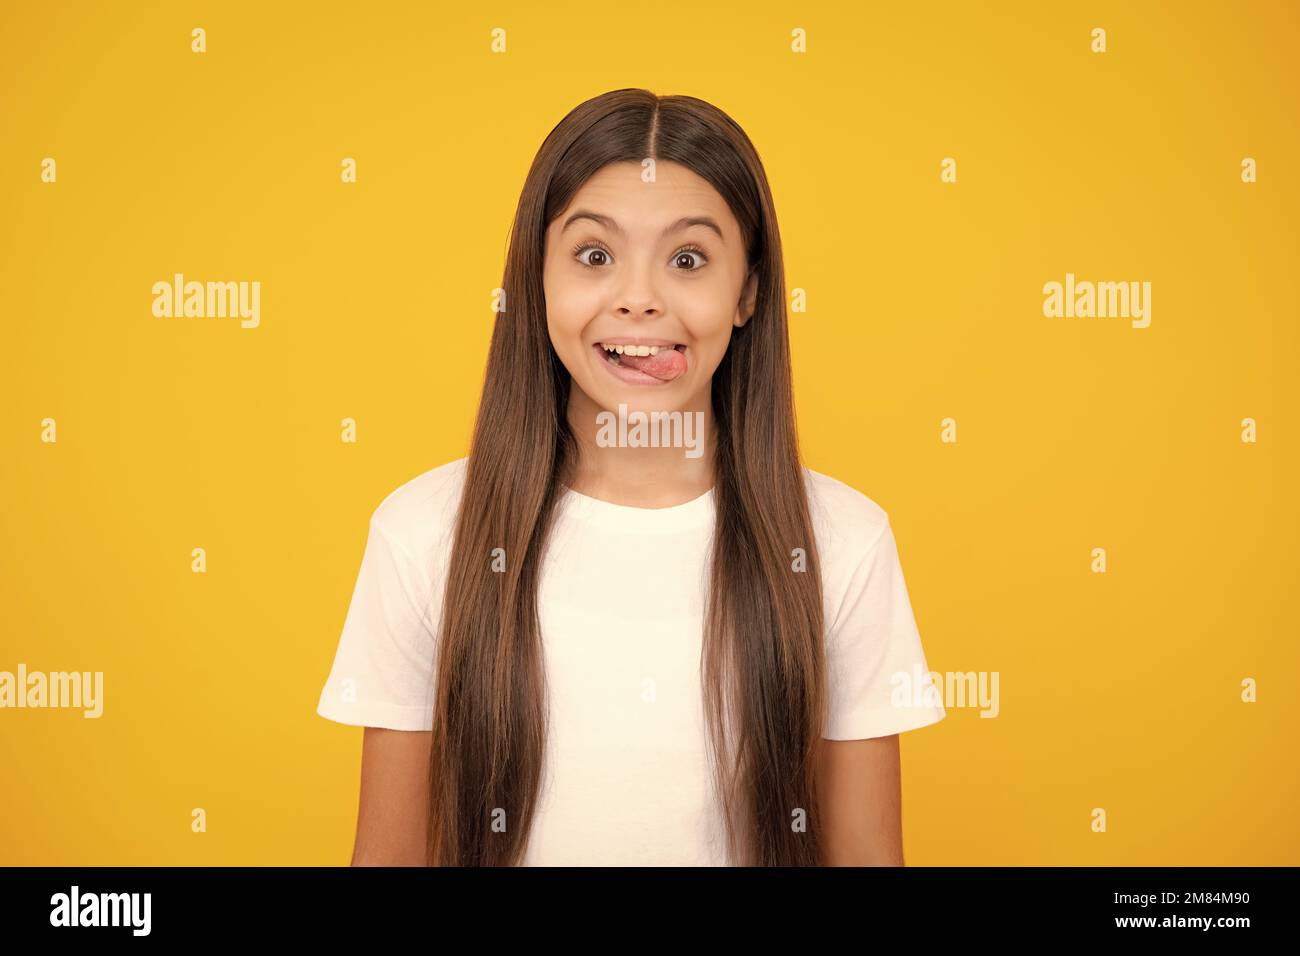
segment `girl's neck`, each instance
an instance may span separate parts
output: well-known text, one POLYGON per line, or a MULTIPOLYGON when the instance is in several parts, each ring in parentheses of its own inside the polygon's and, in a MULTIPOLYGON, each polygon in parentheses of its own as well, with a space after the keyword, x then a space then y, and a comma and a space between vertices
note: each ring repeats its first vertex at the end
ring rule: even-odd
POLYGON ((578 388, 571 388, 567 417, 579 451, 568 487, 581 494, 615 504, 641 508, 664 508, 686 503, 706 493, 714 484, 714 456, 715 424, 708 392, 675 415, 682 428, 662 429, 659 447, 631 447, 629 443, 608 441, 633 430, 636 413, 627 410, 621 422, 618 410, 605 413, 578 388), (669 444, 669 435, 684 436, 691 446, 669 444))

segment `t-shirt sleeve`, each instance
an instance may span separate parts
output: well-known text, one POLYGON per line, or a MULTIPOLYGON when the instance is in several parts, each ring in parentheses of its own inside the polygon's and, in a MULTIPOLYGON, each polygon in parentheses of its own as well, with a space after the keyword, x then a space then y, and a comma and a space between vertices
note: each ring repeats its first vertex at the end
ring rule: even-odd
POLYGON ((873 544, 851 570, 838 611, 828 629, 827 647, 829 703, 825 739, 841 740, 869 738, 890 735, 936 723, 946 716, 939 690, 932 682, 906 587, 893 530, 887 522, 873 544))
POLYGON ((317 714, 340 723, 403 730, 429 730, 432 726, 432 701, 436 640, 430 615, 430 598, 433 592, 427 569, 372 515, 362 560, 331 669, 317 706, 317 714))

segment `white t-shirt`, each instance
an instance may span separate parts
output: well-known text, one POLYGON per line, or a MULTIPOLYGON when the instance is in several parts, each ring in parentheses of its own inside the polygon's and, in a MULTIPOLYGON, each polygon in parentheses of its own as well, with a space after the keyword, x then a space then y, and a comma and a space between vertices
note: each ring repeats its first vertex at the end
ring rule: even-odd
MULTIPOLYGON (((706 577, 714 515, 713 491, 684 504, 656 510, 623 506, 565 491, 540 572, 539 605, 550 719, 541 793, 523 865, 727 865, 721 817, 708 764, 700 676, 706 577)), ((340 723, 406 730, 431 730, 436 638, 454 520, 466 471, 464 457, 423 473, 389 493, 372 514, 365 550, 331 672, 319 698, 317 713, 340 723)), ((869 498, 835 479, 804 469, 822 568, 830 707, 823 737, 839 740, 884 736, 936 723, 946 715, 927 668, 887 514, 869 498)))

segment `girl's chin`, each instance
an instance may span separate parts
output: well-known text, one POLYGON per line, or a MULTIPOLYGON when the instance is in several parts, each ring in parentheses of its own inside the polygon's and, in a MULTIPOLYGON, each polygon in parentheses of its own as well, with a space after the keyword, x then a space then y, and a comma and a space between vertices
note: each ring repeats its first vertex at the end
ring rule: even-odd
POLYGON ((686 399, 689 394, 682 386, 682 381, 668 383, 664 388, 610 387, 604 382, 599 389, 586 387, 573 380, 574 394, 571 398, 571 402, 575 399, 580 403, 584 414, 595 415, 607 411, 617 415, 621 406, 625 413, 685 412, 693 406, 686 399))

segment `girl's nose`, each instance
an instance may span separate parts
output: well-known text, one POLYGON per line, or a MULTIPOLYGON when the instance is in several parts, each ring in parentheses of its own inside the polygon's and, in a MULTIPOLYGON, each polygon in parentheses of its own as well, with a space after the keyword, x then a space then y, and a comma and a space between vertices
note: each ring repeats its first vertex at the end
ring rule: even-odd
POLYGON ((653 264, 648 262, 635 262, 625 270, 622 283, 616 291, 614 302, 616 312, 626 317, 635 318, 651 318, 662 314, 663 306, 656 287, 653 264))

